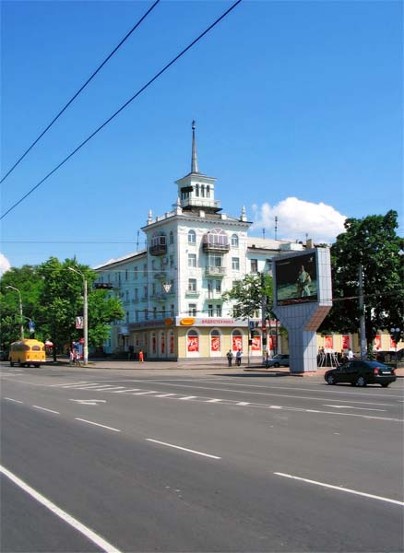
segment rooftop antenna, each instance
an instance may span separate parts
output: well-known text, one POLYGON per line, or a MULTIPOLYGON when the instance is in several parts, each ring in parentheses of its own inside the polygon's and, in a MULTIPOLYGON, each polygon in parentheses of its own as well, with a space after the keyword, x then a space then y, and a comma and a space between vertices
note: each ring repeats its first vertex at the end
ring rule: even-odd
POLYGON ((277 240, 277 236, 278 224, 278 218, 279 217, 275 216, 275 240, 277 240))

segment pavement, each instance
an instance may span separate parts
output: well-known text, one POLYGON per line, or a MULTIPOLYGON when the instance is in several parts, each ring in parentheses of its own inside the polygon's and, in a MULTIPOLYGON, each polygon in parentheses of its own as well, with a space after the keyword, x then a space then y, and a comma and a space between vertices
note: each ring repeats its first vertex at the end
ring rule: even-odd
MULTIPOLYGON (((323 374, 332 367, 318 367, 316 371, 312 371, 303 373, 292 373, 288 367, 271 368, 267 368, 262 365, 255 362, 247 363, 242 363, 241 367, 234 366, 228 368, 227 361, 212 360, 160 361, 146 361, 142 363, 136 360, 130 360, 120 359, 116 360, 106 359, 90 359, 87 365, 82 367, 89 369, 105 369, 143 371, 161 371, 173 373, 178 371, 182 372, 187 371, 202 371, 208 374, 220 372, 224 374, 231 374, 237 371, 250 372, 283 376, 304 377, 323 376, 323 374)), ((69 366, 68 360, 63 359, 59 359, 56 363, 50 360, 46 361, 48 366, 69 366)), ((404 378, 404 366, 400 366, 394 370, 397 377, 404 378)))

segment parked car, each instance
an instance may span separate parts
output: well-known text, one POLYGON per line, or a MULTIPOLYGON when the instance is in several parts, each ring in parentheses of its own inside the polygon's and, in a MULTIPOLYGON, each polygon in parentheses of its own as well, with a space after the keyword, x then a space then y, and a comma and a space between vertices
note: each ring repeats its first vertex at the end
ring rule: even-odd
POLYGON ((277 354, 272 358, 268 359, 265 363, 266 367, 281 367, 279 366, 289 367, 289 355, 285 354, 277 354))
POLYGON ((333 385, 339 383, 349 383, 354 386, 363 387, 369 384, 379 384, 383 387, 386 387, 397 379, 393 368, 378 361, 352 360, 343 364, 336 368, 325 371, 324 378, 328 384, 333 385))
POLYGON ((8 355, 7 351, 3 350, 0 350, 0 361, 4 361, 8 360, 8 355))

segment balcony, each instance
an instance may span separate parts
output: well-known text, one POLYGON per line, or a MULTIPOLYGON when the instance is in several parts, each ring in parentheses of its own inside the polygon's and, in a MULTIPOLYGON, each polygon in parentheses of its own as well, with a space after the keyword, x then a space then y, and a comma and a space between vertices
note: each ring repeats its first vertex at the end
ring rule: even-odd
POLYGON ((205 270, 205 275, 207 276, 224 277, 226 274, 226 268, 222 266, 207 266, 205 270))
POLYGON ((230 246, 227 235, 222 231, 211 231, 203 236, 202 244, 202 248, 204 252, 209 253, 226 253, 230 250, 230 246))
POLYGON ((159 243, 155 244, 152 244, 149 248, 149 253, 154 256, 158 256, 165 255, 167 252, 167 247, 166 243, 159 243))

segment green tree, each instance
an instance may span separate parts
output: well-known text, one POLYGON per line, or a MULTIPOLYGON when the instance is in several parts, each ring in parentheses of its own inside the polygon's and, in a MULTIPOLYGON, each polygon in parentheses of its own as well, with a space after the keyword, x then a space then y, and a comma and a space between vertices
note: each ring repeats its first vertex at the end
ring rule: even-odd
POLYGON ((373 215, 360 219, 350 218, 345 221, 346 232, 339 235, 331 248, 333 296, 333 306, 320 328, 320 331, 357 332, 359 327, 360 314, 359 303, 359 266, 363 266, 363 287, 365 306, 364 312, 365 316, 366 339, 369 345, 372 343, 378 329, 388 329, 393 326, 402 328, 404 299, 403 274, 403 240, 396 234, 398 213, 392 210, 385 215, 373 215))
POLYGON ((65 351, 71 342, 80 338, 83 331, 75 328, 76 317, 83 315, 84 300, 83 295, 83 277, 88 281, 88 335, 90 347, 100 347, 108 336, 111 323, 124 318, 124 310, 119 299, 112 297, 104 290, 93 290, 93 284, 98 276, 96 272, 87 266, 78 264, 75 259, 66 259, 63 263, 52 256, 48 261, 36 267, 26 266, 20 269, 13 269, 5 273, 0 281, 1 321, 2 333, 2 348, 7 348, 8 344, 20 337, 19 323, 18 294, 6 286, 14 286, 20 290, 23 304, 24 320, 30 318, 35 321, 35 337, 43 341, 49 338, 54 344, 54 356, 65 351), (83 276, 70 270, 69 266, 79 271, 83 276))
POLYGON ((223 301, 234 302, 231 309, 233 317, 245 319, 255 316, 261 309, 264 304, 266 312, 265 316, 269 316, 273 297, 273 288, 272 277, 269 275, 253 274, 249 274, 242 279, 234 282, 232 289, 222 294, 223 301))

